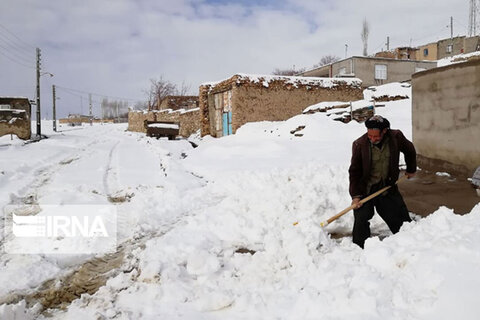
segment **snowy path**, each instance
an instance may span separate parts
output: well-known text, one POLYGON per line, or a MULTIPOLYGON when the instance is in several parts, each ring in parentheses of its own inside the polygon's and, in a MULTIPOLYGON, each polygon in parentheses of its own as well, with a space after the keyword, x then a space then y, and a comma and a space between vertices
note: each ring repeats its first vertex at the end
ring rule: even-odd
MULTIPOLYGON (((34 204, 47 205, 62 204, 114 204, 117 209, 117 241, 119 245, 117 254, 95 257, 88 255, 2 255, 0 259, 1 270, 0 280, 3 285, 0 291, 0 301, 15 301, 22 298, 37 296, 37 300, 45 302, 41 292, 51 295, 51 286, 58 282, 73 278, 80 274, 81 279, 102 277, 92 285, 97 288, 103 284, 105 274, 121 265, 123 257, 152 237, 166 232, 192 209, 188 204, 184 211, 181 203, 165 204, 169 196, 176 200, 182 188, 199 188, 203 185, 200 179, 171 164, 170 157, 180 158, 183 151, 191 148, 190 144, 184 141, 166 144, 158 143, 154 146, 142 135, 124 132, 125 126, 91 126, 81 130, 64 131, 38 143, 3 145, 1 163, 2 169, 0 191, 3 196, 1 206, 12 204, 30 206, 34 204), (156 223, 151 223, 151 215, 155 216, 156 223), (82 272, 71 272, 79 267, 82 272), (55 277, 57 281, 44 282, 55 277), (20 281, 10 281, 20 276, 20 281), (182 184, 178 185, 176 181, 181 180, 182 184)), ((78 296, 82 293, 92 293, 92 287, 85 286, 85 281, 77 281, 85 291, 79 291, 78 286, 63 287, 61 291, 76 292, 78 296)), ((46 305, 54 306, 62 302, 57 298, 46 305)), ((56 293, 61 299, 65 294, 56 293)), ((5 231, 2 226, 2 240, 5 231)))
MULTIPOLYGON (((372 236, 366 242, 364 251, 353 244, 350 237, 333 240, 327 235, 349 233, 354 222, 351 213, 344 216, 323 230, 318 224, 348 206, 348 166, 352 141, 365 132, 365 126, 354 123, 346 125, 318 114, 296 116, 284 122, 251 123, 242 127, 235 135, 219 139, 204 138, 195 150, 185 141, 162 141, 127 132, 120 126, 90 127, 23 148, 9 150, 11 158, 3 161, 1 180, 16 174, 18 180, 2 180, 2 194, 12 194, 17 201, 81 203, 105 203, 117 208, 119 248, 115 254, 97 256, 3 255, 0 260, 0 296, 6 304, 0 304, 0 318, 44 319, 48 313, 55 319, 376 319, 478 319, 480 314, 476 296, 480 282, 480 204, 465 216, 454 215, 451 209, 442 207, 430 216, 405 224, 399 233, 392 236, 377 214, 371 221, 372 236), (301 139, 290 132, 300 126, 304 126, 301 139), (52 160, 52 165, 39 165, 40 158, 52 160), (28 153, 39 158, 28 164, 28 153), (15 164, 14 158, 23 159, 24 164, 15 164)), ((387 102, 378 112, 391 120, 392 125, 411 137, 411 104, 409 100, 387 102)))

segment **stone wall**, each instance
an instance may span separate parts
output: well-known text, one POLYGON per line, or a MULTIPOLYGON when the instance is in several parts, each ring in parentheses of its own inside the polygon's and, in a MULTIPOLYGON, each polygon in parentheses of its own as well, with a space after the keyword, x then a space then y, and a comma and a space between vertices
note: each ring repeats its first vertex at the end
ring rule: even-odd
POLYGON ((199 99, 200 119, 199 117, 200 123, 200 128, 202 136, 210 134, 210 124, 209 117, 208 98, 209 92, 213 86, 208 84, 204 84, 199 87, 199 99))
POLYGON ((144 120, 153 121, 166 121, 179 123, 180 129, 180 136, 184 137, 188 137, 196 132, 200 129, 200 110, 197 108, 194 109, 186 110, 179 110, 175 111, 169 110, 138 111, 130 111, 128 114, 128 131, 141 132, 146 133, 146 129, 144 125, 144 120))
POLYGON ((361 83, 358 79, 349 80, 335 79, 323 79, 327 82, 331 81, 335 84, 331 86, 318 85, 322 79, 293 77, 291 81, 287 77, 279 78, 272 77, 272 79, 262 78, 255 82, 237 75, 222 82, 212 85, 204 85, 200 87, 201 132, 202 136, 210 134, 215 137, 221 136, 221 130, 215 129, 215 122, 219 121, 217 114, 216 118, 213 95, 231 90, 232 128, 233 134, 240 127, 246 123, 260 121, 283 121, 302 113, 306 107, 324 101, 351 101, 358 100, 363 98, 361 83), (302 83, 303 79, 312 79, 310 83, 302 83))
POLYGON ((480 60, 472 60, 467 62, 455 64, 418 73, 413 76, 412 83, 412 106, 413 140, 419 155, 419 165, 426 168, 453 172, 467 176, 471 176, 475 168, 480 166, 480 101, 480 60))
POLYGON ((25 140, 30 139, 31 135, 31 106, 27 98, 0 97, 0 105, 3 107, 0 111, 0 136, 8 134, 15 134, 19 138, 25 140))

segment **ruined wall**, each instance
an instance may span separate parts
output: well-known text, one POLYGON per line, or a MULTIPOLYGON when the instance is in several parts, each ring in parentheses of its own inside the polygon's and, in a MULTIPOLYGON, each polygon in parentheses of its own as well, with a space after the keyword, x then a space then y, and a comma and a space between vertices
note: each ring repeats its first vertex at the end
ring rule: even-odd
POLYGON ((18 98, 0 97, 0 104, 3 108, 0 111, 0 136, 8 134, 15 134, 19 138, 25 140, 30 139, 31 135, 31 106, 27 98, 18 98))
POLYGON ((151 111, 147 112, 141 111, 130 111, 128 114, 128 131, 141 132, 146 133, 146 129, 144 125, 144 120, 153 121, 167 121, 179 123, 180 127, 180 136, 187 137, 196 132, 200 129, 200 110, 196 108, 197 109, 172 111, 173 110, 151 111))
POLYGON ((472 60, 467 62, 455 64, 418 73, 413 76, 412 83, 412 106, 413 140, 419 155, 419 166, 435 170, 453 171, 458 174, 471 175, 476 167, 480 166, 480 112, 480 60, 472 60))
POLYGON ((161 110, 170 109, 175 110, 186 109, 190 109, 197 108, 198 106, 198 96, 166 96, 161 102, 159 106, 158 104, 156 110, 161 110))

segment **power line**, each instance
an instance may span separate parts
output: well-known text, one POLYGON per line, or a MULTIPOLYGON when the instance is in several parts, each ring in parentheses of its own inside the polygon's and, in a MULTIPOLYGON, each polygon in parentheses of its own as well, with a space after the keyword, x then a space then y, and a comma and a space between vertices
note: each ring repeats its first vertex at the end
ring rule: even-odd
POLYGON ((140 101, 143 99, 128 98, 115 96, 111 96, 103 94, 96 93, 79 90, 56 85, 56 88, 59 88, 65 90, 69 90, 75 92, 86 94, 91 94, 100 97, 116 99, 122 100, 135 101, 140 101))
POLYGON ((34 60, 34 56, 31 56, 32 53, 30 49, 36 50, 37 49, 24 41, 0 23, 0 31, 4 30, 8 33, 0 32, 0 38, 8 47, 1 45, 0 46, 3 52, 0 51, 0 54, 15 63, 26 68, 35 69, 35 67, 30 64, 34 60))
POLYGON ((7 36, 0 31, 0 40, 4 43, 9 47, 14 50, 19 54, 21 54, 29 58, 34 59, 34 55, 33 50, 28 49, 28 50, 21 46, 17 43, 13 41, 7 36))
POLYGON ((13 62, 26 68, 33 69, 34 69, 36 68, 30 65, 27 65, 19 61, 14 59, 15 58, 12 58, 1 52, 0 53, 0 54, 13 62))
POLYGON ((0 28, 4 29, 6 32, 10 34, 23 44, 23 46, 27 47, 31 49, 36 50, 36 47, 35 47, 31 45, 27 42, 23 40, 12 32, 7 28, 1 24, 0 23, 0 28))
POLYGON ((33 59, 35 58, 29 59, 24 57, 16 54, 17 53, 10 51, 12 50, 0 44, 0 48, 3 49, 4 52, 8 53, 16 59, 19 60, 23 61, 23 62, 28 64, 35 60, 33 59))
MULTIPOLYGON (((84 95, 78 94, 73 92, 68 89, 62 88, 61 92, 80 98, 82 101, 83 99, 88 100, 89 98, 87 94, 88 93, 82 93, 86 95, 84 95)), ((104 102, 105 101, 101 101, 94 99, 90 100, 93 102, 96 107, 96 108, 100 108, 100 111, 103 110, 101 109, 104 102)), ((80 107, 83 111, 83 108, 81 104, 80 107)), ((56 88, 59 88, 57 87, 59 86, 55 85, 56 88)))

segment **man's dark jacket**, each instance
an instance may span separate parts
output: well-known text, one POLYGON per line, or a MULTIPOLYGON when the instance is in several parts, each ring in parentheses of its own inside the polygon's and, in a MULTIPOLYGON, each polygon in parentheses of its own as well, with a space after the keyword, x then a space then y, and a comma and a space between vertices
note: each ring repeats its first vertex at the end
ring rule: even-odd
MULTIPOLYGON (((350 185, 349 192, 352 197, 363 197, 367 195, 367 184, 370 176, 371 164, 371 154, 370 143, 367 133, 362 136, 353 142, 351 164, 349 169, 350 185)), ((409 174, 416 172, 416 152, 413 143, 406 139, 402 132, 398 130, 389 129, 385 134, 383 141, 388 136, 390 153, 389 170, 387 181, 385 181, 386 185, 392 185, 397 181, 399 174, 399 152, 404 153, 405 162, 407 166, 406 170, 409 174)))

